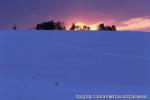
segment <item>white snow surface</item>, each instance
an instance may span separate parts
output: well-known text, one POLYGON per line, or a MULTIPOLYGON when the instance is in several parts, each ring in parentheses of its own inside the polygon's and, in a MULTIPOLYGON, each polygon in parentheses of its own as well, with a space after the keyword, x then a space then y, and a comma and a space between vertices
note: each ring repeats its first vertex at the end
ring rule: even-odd
POLYGON ((0 100, 76 100, 75 95, 79 94, 86 95, 88 94, 103 95, 115 94, 146 95, 150 96, 150 33, 142 32, 120 32, 98 31, 0 31, 0 100))

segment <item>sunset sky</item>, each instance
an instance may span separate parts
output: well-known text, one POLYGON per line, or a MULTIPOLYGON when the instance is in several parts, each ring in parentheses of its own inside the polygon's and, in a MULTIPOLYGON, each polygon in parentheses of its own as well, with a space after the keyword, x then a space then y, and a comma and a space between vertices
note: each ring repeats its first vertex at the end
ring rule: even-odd
POLYGON ((124 30, 145 31, 150 31, 150 0, 0 0, 0 29, 11 29, 13 24, 17 24, 18 28, 23 29, 28 29, 43 21, 51 20, 51 19, 63 21, 68 25, 74 22, 86 24, 92 26, 94 26, 99 23, 103 21, 104 23, 109 25, 113 24, 117 25, 119 31, 120 30, 124 30))

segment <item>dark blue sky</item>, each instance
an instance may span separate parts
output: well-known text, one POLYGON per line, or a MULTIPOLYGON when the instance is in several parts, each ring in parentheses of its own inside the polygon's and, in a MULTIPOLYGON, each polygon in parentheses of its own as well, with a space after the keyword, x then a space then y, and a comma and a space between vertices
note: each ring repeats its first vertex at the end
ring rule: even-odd
POLYGON ((114 24, 118 25, 119 29, 122 30, 132 30, 132 29, 136 30, 140 30, 149 31, 150 25, 148 24, 150 21, 150 9, 149 4, 150 6, 150 0, 0 0, 0 29, 7 29, 11 28, 13 24, 17 24, 19 28, 28 28, 32 27, 37 23, 41 22, 42 21, 53 19, 57 20, 61 20, 69 24, 75 21, 76 22, 80 22, 88 24, 95 24, 99 22, 99 21, 103 21, 107 24, 114 24), (134 26, 138 24, 139 22, 138 26, 134 26))

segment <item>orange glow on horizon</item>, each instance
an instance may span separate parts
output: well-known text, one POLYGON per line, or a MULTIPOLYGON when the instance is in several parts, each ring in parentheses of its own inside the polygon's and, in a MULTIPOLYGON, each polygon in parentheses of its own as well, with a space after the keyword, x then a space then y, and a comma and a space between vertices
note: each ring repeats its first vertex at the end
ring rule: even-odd
POLYGON ((90 30, 96 30, 97 26, 96 24, 86 24, 81 22, 77 22, 76 25, 83 26, 88 26, 92 29, 90 30))
MULTIPOLYGON (((91 30, 97 30, 98 23, 94 24, 88 24, 81 22, 76 22, 75 25, 83 27, 83 26, 87 26, 90 27, 91 30)), ((68 27, 68 30, 71 26, 70 24, 68 27)))

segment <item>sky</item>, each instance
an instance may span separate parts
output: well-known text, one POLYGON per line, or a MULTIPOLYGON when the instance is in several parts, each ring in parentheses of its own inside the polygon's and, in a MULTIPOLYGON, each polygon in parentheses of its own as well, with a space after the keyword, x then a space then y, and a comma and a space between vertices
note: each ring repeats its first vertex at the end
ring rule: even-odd
POLYGON ((66 25, 69 25, 74 22, 93 26, 98 24, 99 23, 103 22, 108 25, 112 25, 113 24, 117 25, 117 29, 120 30, 142 31, 150 31, 150 0, 0 0, 0 29, 11 29, 13 25, 13 24, 17 24, 18 29, 29 29, 44 21, 47 21, 52 19, 62 21, 66 23, 66 25))

